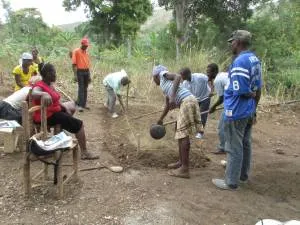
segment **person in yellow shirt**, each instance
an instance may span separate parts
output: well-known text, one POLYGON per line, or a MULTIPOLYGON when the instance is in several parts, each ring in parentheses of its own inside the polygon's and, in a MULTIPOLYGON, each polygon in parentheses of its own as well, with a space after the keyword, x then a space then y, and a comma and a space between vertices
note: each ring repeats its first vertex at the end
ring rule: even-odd
POLYGON ((15 78, 15 83, 16 81, 15 87, 15 91, 16 91, 28 85, 30 80, 31 76, 37 75, 37 70, 32 66, 33 62, 33 58, 31 54, 29 53, 23 53, 22 56, 22 64, 15 67, 12 72, 15 78))
POLYGON ((42 63, 44 63, 44 59, 38 55, 39 53, 38 49, 35 47, 32 48, 33 65, 33 67, 37 70, 35 71, 40 71, 38 70, 39 66, 38 65, 42 63))

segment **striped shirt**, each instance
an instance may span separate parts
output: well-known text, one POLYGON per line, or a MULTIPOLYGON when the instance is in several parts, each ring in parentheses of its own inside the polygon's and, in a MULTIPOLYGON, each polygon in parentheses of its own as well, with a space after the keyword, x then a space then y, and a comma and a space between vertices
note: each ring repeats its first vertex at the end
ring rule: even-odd
POLYGON ((185 80, 184 80, 182 84, 183 86, 184 87, 191 91, 191 92, 196 98, 198 102, 200 102, 205 100, 208 98, 211 91, 209 86, 208 83, 208 78, 205 74, 199 73, 193 73, 191 76, 191 81, 185 80))
MULTIPOLYGON (((164 76, 167 72, 168 71, 163 71, 159 74, 160 78, 160 86, 165 96, 171 97, 173 90, 173 81, 169 80, 164 76)), ((180 84, 177 90, 175 100, 177 106, 181 106, 180 105, 183 99, 193 94, 189 91, 189 90, 183 87, 182 84, 180 84)))

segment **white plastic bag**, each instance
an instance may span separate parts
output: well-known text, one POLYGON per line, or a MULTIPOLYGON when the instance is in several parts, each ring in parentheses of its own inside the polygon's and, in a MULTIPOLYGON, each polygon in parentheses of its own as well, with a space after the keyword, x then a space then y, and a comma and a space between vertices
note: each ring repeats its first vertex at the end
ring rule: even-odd
POLYGON ((283 225, 283 223, 277 220, 269 219, 265 219, 261 220, 254 225, 283 225))
POLYGON ((277 220, 269 219, 265 219, 261 220, 254 225, 300 225, 300 221, 292 220, 284 222, 281 222, 277 220))

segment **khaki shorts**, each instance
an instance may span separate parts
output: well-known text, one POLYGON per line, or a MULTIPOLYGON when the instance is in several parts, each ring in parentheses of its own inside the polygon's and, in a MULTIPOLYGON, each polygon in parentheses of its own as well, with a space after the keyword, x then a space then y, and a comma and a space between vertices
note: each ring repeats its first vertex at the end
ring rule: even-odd
POLYGON ((179 111, 177 118, 176 130, 175 135, 175 139, 181 139, 187 137, 191 134, 195 134, 200 131, 202 130, 201 120, 199 107, 198 102, 194 96, 188 96, 188 97, 184 99, 181 103, 179 111))

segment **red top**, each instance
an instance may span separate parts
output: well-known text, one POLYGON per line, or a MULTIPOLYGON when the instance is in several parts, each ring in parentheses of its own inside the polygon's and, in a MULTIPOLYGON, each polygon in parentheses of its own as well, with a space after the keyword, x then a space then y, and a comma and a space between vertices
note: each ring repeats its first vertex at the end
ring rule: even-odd
MULTIPOLYGON (((60 98, 60 94, 50 86, 44 82, 43 81, 39 81, 38 83, 37 81, 33 87, 37 87, 41 88, 43 92, 47 92, 51 97, 52 99, 52 103, 51 105, 47 107, 47 118, 51 117, 55 112, 57 112, 61 111, 60 98)), ((41 122, 41 111, 39 110, 37 111, 35 111, 33 115, 33 120, 36 122, 41 122)), ((41 103, 41 99, 33 99, 33 105, 40 105, 41 103)))

